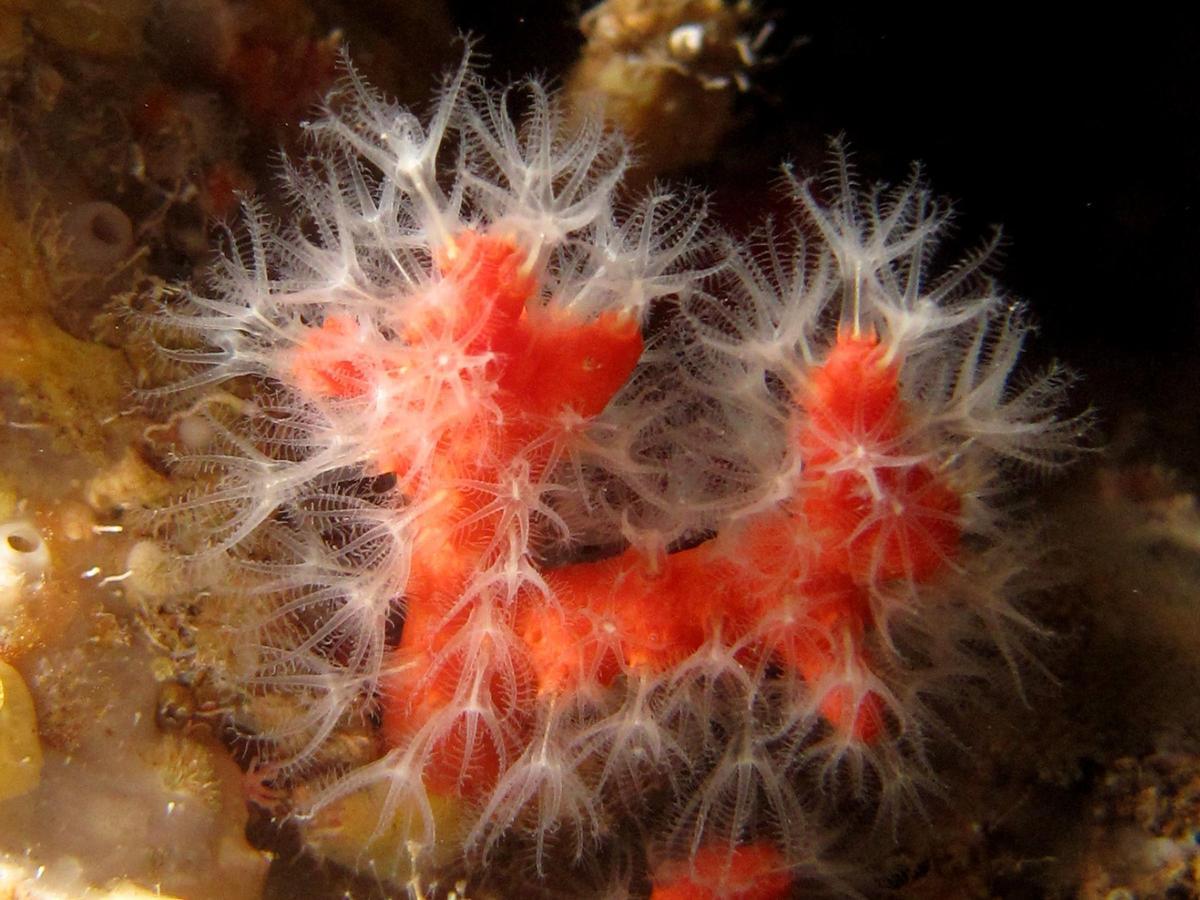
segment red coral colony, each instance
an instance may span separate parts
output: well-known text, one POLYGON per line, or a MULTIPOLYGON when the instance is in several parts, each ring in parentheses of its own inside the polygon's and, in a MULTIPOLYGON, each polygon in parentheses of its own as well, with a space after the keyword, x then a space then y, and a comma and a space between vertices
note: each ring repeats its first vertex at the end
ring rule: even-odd
POLYGON ((1014 464, 1051 467, 1071 456, 1080 423, 1060 415, 1063 372, 1010 381, 1027 330, 1021 310, 980 272, 985 252, 935 278, 925 271, 949 212, 915 179, 896 189, 857 187, 842 152, 827 185, 792 179, 793 230, 733 238, 706 222, 702 197, 660 186, 633 207, 614 199, 627 163, 624 142, 588 121, 575 128, 536 81, 494 93, 465 65, 447 81, 428 122, 385 100, 349 72, 312 125, 313 158, 284 173, 298 216, 290 231, 249 210, 247 240, 220 263, 205 285, 181 289, 152 318, 162 353, 182 375, 149 392, 206 424, 174 463, 198 485, 167 513, 175 533, 206 536, 185 550, 199 578, 234 586, 249 625, 241 629, 246 694, 277 701, 255 731, 277 783, 292 788, 298 821, 316 823, 353 797, 371 797, 360 862, 387 877, 414 871, 478 871, 504 857, 522 856, 543 888, 622 843, 638 846, 654 898, 783 897, 803 884, 850 890, 833 860, 846 837, 913 805, 935 775, 925 749, 942 709, 1019 666, 1029 622, 1019 610, 1033 535, 1005 509, 1014 464), (350 723, 371 723, 376 750, 363 766, 330 766, 328 747, 350 723))

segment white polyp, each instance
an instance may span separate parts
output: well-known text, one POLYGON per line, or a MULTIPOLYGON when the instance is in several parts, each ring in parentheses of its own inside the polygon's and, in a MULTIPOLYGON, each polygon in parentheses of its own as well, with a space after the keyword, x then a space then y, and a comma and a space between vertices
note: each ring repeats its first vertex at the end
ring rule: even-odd
POLYGON ((0 524, 0 622, 15 610, 23 589, 40 583, 49 568, 50 562, 49 550, 37 529, 28 521, 19 520, 0 524))
POLYGON ((37 580, 42 578, 49 567, 50 561, 49 551, 37 528, 27 520, 18 520, 0 525, 0 571, 13 573, 27 580, 37 580))

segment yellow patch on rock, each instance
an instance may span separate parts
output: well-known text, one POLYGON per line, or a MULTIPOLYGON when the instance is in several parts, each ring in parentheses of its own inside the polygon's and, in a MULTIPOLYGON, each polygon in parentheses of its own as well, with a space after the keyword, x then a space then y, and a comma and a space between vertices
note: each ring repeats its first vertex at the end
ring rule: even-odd
POLYGON ((0 801, 25 794, 36 788, 41 781, 42 753, 38 737, 36 715, 32 698, 19 671, 0 660, 0 801))

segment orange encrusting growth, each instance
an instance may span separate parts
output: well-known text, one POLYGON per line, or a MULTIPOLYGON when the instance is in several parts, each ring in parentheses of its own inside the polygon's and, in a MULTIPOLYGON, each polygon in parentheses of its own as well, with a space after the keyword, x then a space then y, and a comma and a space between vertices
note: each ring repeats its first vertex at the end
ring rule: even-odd
POLYGON ((813 487, 798 498, 811 531, 824 536, 828 546, 846 554, 845 568, 858 578, 886 581, 905 576, 919 583, 933 576, 953 555, 959 536, 960 497, 924 464, 897 446, 907 421, 899 386, 899 366, 887 360, 885 350, 876 336, 858 336, 842 331, 825 364, 815 369, 797 399, 806 414, 795 437, 805 465, 803 481, 813 487))
POLYGON ((793 880, 779 851, 768 844, 760 842, 733 847, 717 846, 700 847, 688 867, 687 863, 668 864, 653 880, 651 900, 782 900, 790 894, 793 880))
MULTIPOLYGON (((379 471, 395 471, 409 488, 409 503, 424 510, 417 521, 406 598, 406 620, 394 661, 398 672, 383 683, 384 739, 392 746, 402 745, 434 716, 448 716, 454 723, 443 729, 423 774, 429 791, 478 797, 495 783, 501 759, 515 756, 532 718, 519 702, 534 691, 535 680, 522 670, 466 672, 464 656, 446 649, 472 622, 473 615, 498 614, 490 597, 461 603, 471 577, 494 560, 484 558, 504 514, 498 498, 471 485, 494 485, 501 492, 518 457, 531 483, 545 474, 564 420, 579 421, 597 414, 628 379, 644 348, 636 317, 613 311, 587 321, 563 309, 534 302, 540 286, 524 249, 507 237, 466 229, 434 256, 440 277, 423 295, 409 299, 411 310, 397 339, 367 360, 354 321, 335 315, 309 330, 292 356, 291 370, 300 388, 320 398, 351 399, 400 384, 427 383, 427 390, 389 390, 390 395, 412 398, 412 406, 392 409, 399 435, 410 420, 432 417, 445 424, 423 470, 412 472, 415 455, 405 443, 377 448, 379 471), (483 683, 466 687, 484 695, 501 725, 487 733, 448 713, 472 678, 483 683), (461 409, 455 382, 470 377, 453 366, 473 363, 487 358, 483 397, 493 412, 490 421, 474 409, 461 409)), ((546 635, 574 627, 546 615, 537 624, 546 635)), ((597 678, 616 675, 613 659, 596 667, 597 678)), ((496 648, 481 647, 478 656, 496 648)))
POLYGON ((634 549, 598 562, 570 565, 546 573, 545 577, 564 613, 575 623, 587 622, 588 639, 581 650, 578 643, 556 645, 552 642, 561 635, 535 625, 547 614, 535 606, 522 610, 518 619, 535 638, 532 655, 541 693, 555 685, 565 691, 578 687, 594 670, 611 681, 619 669, 643 669, 654 674, 667 671, 700 645, 713 624, 707 621, 714 606, 711 592, 713 571, 708 550, 702 546, 667 557, 664 565, 658 570, 634 549), (618 667, 607 664, 603 656, 615 654, 618 667))
POLYGON ((523 610, 532 660, 540 692, 568 692, 586 679, 611 678, 615 668, 599 656, 619 654, 620 669, 663 673, 711 639, 749 643, 741 661, 753 667, 781 664, 822 689, 820 708, 825 718, 860 741, 875 741, 887 726, 880 697, 852 683, 871 669, 866 643, 873 624, 870 604, 871 588, 901 578, 918 584, 935 577, 953 557, 959 537, 959 496, 920 459, 896 448, 906 420, 896 364, 888 362, 877 338, 841 334, 825 360, 798 392, 793 438, 805 464, 789 502, 756 517, 735 535, 650 562, 631 550, 605 561, 566 566, 545 574, 562 612, 523 610), (861 446, 867 463, 859 467, 844 466, 846 444, 861 446), (548 629, 545 619, 561 615, 570 625, 548 629), (597 639, 597 629, 607 629, 613 638, 607 643, 597 639))
POLYGON ((518 325, 510 351, 511 356, 496 382, 507 397, 518 398, 522 413, 550 418, 568 408, 585 418, 598 414, 625 383, 641 355, 643 349, 639 324, 634 316, 619 312, 603 313, 593 321, 583 323, 568 313, 553 309, 528 310, 518 325))
POLYGON ((296 384, 308 395, 345 399, 361 395, 367 389, 364 376, 353 354, 347 355, 347 343, 352 344, 357 324, 352 318, 342 315, 334 315, 326 318, 319 328, 310 329, 300 347, 294 351, 291 368, 296 384))
POLYGON ((899 390, 899 369, 895 364, 886 362, 884 349, 876 336, 855 335, 842 329, 838 332, 837 340, 826 360, 809 374, 807 384, 798 392, 797 401, 807 414, 800 442, 807 452, 805 459, 817 464, 831 462, 836 457, 831 448, 810 439, 821 434, 856 433, 873 434, 881 441, 895 439, 903 426, 903 412, 899 390))
MULTIPOLYGON (((465 230, 435 257, 441 277, 414 299, 404 328, 366 360, 357 322, 333 315, 305 335, 291 358, 296 383, 315 396, 350 400, 384 389, 417 405, 395 407, 397 444, 378 448, 377 465, 400 476, 409 506, 422 511, 414 523, 406 618, 392 674, 383 682, 383 735, 389 746, 404 746, 430 721, 441 720, 423 775, 428 791, 477 799, 494 786, 504 766, 531 740, 536 699, 609 686, 623 673, 665 674, 711 640, 739 645, 738 662, 763 673, 774 667, 794 673, 819 692, 817 703, 827 722, 858 741, 874 742, 889 728, 881 697, 869 689, 872 591, 891 582, 926 583, 953 561, 960 535, 960 496, 922 456, 903 444, 908 416, 896 364, 876 336, 840 332, 825 360, 795 386, 790 440, 803 465, 789 499, 716 540, 653 560, 632 549, 612 558, 540 572, 550 596, 524 586, 515 597, 490 594, 471 581, 489 566, 504 564, 505 493, 539 481, 575 438, 570 426, 598 414, 629 378, 643 351, 639 325, 633 316, 611 311, 589 320, 536 300, 540 287, 523 248, 505 237, 465 230), (417 415, 438 421, 437 452, 420 457, 404 440, 404 424, 417 415), (478 409, 464 408, 453 378, 484 360, 478 409), (484 728, 465 709, 490 711, 484 728), (424 378, 428 389, 394 389, 424 378)), ((752 844, 710 865, 702 851, 689 875, 654 888, 656 898, 708 897, 719 883, 722 896, 781 897, 789 881, 768 858, 771 848, 752 844)))

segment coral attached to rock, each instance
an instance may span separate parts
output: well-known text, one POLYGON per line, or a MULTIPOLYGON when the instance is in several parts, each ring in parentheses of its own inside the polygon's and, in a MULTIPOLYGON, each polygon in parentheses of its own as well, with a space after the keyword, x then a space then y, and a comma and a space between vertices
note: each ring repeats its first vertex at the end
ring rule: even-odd
POLYGON ((445 83, 429 121, 393 105, 348 71, 311 130, 313 156, 285 171, 298 221, 280 228, 249 209, 246 232, 204 283, 166 297, 148 323, 174 376, 146 393, 179 411, 174 474, 195 484, 156 525, 187 553, 197 581, 240 598, 239 671, 269 778, 289 792, 314 846, 389 878, 528 858, 538 879, 558 860, 577 866, 635 847, 656 896, 782 896, 794 880, 837 883, 832 858, 859 830, 912 804, 930 775, 926 749, 945 708, 1019 668, 1030 623, 1018 609, 1033 544, 1003 508, 1016 463, 1051 467, 1071 455, 1081 423, 1059 417, 1062 373, 1011 382, 1026 330, 1022 312, 981 274, 982 253, 933 278, 925 269, 949 213, 915 179, 895 190, 856 188, 841 154, 830 185, 793 180, 794 232, 734 240, 704 223, 704 201, 689 192, 657 188, 633 206, 615 199, 627 160, 623 142, 590 120, 572 130, 539 82, 493 93, 465 65, 445 83))

